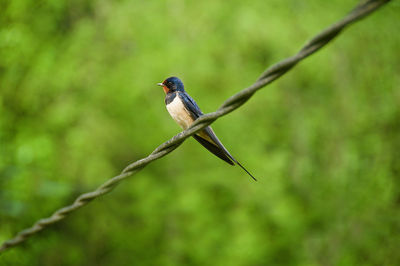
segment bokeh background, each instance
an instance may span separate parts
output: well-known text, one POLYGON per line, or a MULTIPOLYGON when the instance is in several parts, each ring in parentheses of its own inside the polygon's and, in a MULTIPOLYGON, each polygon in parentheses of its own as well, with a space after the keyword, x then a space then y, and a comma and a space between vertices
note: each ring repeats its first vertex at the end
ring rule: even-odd
MULTIPOLYGON (((110 194, 96 200, 56 225, 0 256, 0 265, 400 265, 400 108, 400 52, 399 3, 394 1, 377 12, 343 32, 336 40, 269 86, 259 92, 241 108, 215 122, 213 127, 225 145, 260 181, 254 183, 239 167, 231 167, 212 155, 191 138, 175 151, 124 182, 110 194)), ((163 90, 155 85, 173 74, 184 80, 187 90, 206 113, 216 110, 225 99, 254 82, 266 67, 298 51, 302 45, 316 33, 345 15, 358 1, 339 0, 331 1, 309 0, 194 1, 26 0, 0 1, 0 242, 4 241, 35 221, 72 202, 79 194, 90 191, 121 171, 127 164, 148 155, 154 148, 180 131, 165 109, 163 90)))

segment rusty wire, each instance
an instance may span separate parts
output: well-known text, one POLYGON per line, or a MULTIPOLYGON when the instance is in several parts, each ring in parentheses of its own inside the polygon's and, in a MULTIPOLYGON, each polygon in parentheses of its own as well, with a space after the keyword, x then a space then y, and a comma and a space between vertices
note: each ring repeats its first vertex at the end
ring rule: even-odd
POLYGON ((284 74, 303 59, 309 56, 324 46, 338 35, 345 27, 371 13, 391 0, 369 0, 363 1, 342 19, 324 30, 311 39, 298 53, 277 63, 266 70, 253 85, 239 92, 227 99, 217 111, 206 114, 195 121, 191 127, 170 139, 159 146, 149 155, 129 165, 123 170, 121 174, 110 179, 95 190, 81 195, 70 205, 62 208, 54 212, 50 217, 39 220, 31 227, 19 232, 15 237, 4 242, 0 248, 0 253, 23 242, 33 235, 65 218, 70 214, 100 196, 108 193, 113 189, 123 180, 133 175, 150 163, 166 155, 177 148, 186 139, 212 123, 218 118, 227 114, 238 108, 242 105, 257 91, 268 84, 277 79, 284 74))

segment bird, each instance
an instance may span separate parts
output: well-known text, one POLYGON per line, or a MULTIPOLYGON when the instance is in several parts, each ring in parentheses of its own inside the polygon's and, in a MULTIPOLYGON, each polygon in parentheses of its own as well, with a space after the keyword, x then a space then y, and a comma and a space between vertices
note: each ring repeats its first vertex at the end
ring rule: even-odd
MULTIPOLYGON (((172 76, 166 79, 161 83, 157 83, 157 85, 162 87, 165 93, 165 100, 166 108, 170 115, 180 127, 184 130, 190 127, 195 120, 203 115, 203 113, 197 104, 189 94, 185 91, 183 82, 177 77, 172 76)), ((224 161, 231 165, 238 165, 253 179, 257 182, 257 179, 233 157, 220 141, 211 127, 207 125, 207 127, 198 132, 193 135, 194 139, 212 153, 224 161)))

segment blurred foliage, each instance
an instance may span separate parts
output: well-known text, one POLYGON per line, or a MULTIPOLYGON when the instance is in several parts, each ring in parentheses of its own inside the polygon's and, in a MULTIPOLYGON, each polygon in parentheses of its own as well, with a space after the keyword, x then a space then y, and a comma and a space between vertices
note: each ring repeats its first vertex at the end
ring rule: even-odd
MULTIPOLYGON (((176 151, 149 166, 108 195, 93 202, 59 224, 0 256, 0 265, 400 265, 400 191, 400 58, 399 3, 393 2, 344 32, 332 43, 273 84, 259 92, 243 107, 213 124, 214 129, 226 146, 260 181, 254 183, 239 167, 231 167, 209 153, 191 138, 176 151)), ((89 191, 116 174, 129 163, 145 156, 180 130, 165 111, 163 91, 154 84, 173 74, 182 78, 188 91, 206 113, 215 110, 226 98, 255 81, 266 67, 294 53, 314 34, 345 15, 358 1, 324 1, 315 0, 187 1, 124 1, 2 0, 0 8, 0 242, 6 240, 38 219, 71 202, 81 193, 89 191)))

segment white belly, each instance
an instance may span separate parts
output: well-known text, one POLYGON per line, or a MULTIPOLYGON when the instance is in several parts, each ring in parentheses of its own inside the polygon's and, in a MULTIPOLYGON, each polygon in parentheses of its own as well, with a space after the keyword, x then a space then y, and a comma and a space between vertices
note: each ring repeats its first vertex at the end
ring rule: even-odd
POLYGON ((185 108, 181 100, 178 95, 177 95, 171 103, 166 106, 167 109, 172 118, 185 130, 186 129, 192 124, 194 120, 193 120, 188 112, 185 108))

